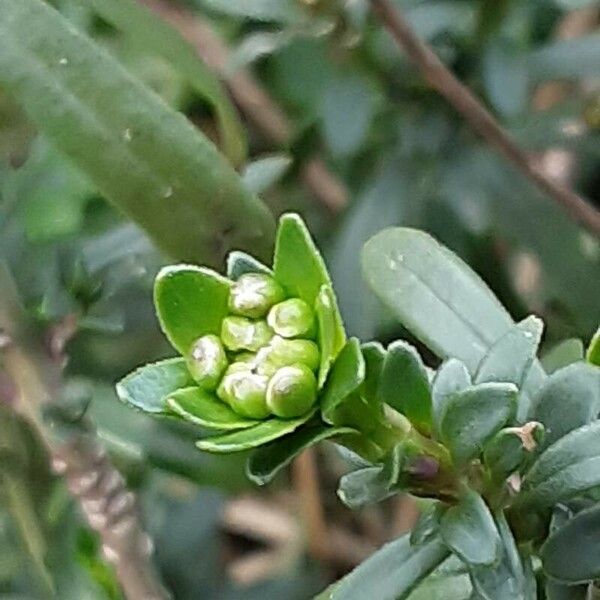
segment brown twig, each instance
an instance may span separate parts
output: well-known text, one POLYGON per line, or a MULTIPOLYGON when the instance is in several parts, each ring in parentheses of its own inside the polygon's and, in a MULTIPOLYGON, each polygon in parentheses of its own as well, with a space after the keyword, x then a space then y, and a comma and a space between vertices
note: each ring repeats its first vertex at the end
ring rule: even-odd
MULTIPOLYGON (((220 37, 205 20, 181 7, 176 7, 162 0, 139 0, 146 6, 177 30, 196 50, 205 63, 223 79, 236 103, 244 114, 269 141, 279 146, 284 146, 292 142, 293 126, 283 111, 262 87, 247 69, 229 70, 230 51, 220 37)), ((348 193, 342 182, 329 170, 321 157, 313 156, 301 166, 300 176, 304 184, 321 203, 334 213, 342 212, 348 202, 348 193)))
POLYGON ((99 534, 105 556, 114 566, 125 596, 129 600, 166 600, 169 596, 156 577, 150 561, 151 547, 150 539, 139 524, 134 496, 127 490, 123 478, 110 463, 98 441, 92 433, 74 433, 66 442, 55 438, 42 423, 40 413, 42 406, 59 398, 62 390, 62 377, 60 365, 46 354, 42 344, 37 342, 34 333, 28 329, 12 278, 6 267, 0 261, 0 330, 7 341, 1 349, 3 368, 13 384, 11 406, 28 420, 52 456, 54 471, 65 475, 69 489, 78 500, 89 523, 99 534))
POLYGON ((595 235, 600 235, 600 212, 569 188, 550 178, 515 142, 467 87, 462 84, 446 67, 434 52, 416 36, 407 22, 389 0, 371 0, 373 9, 399 46, 417 66, 429 84, 447 100, 490 145, 494 147, 512 163, 541 190, 564 208, 575 221, 595 235))

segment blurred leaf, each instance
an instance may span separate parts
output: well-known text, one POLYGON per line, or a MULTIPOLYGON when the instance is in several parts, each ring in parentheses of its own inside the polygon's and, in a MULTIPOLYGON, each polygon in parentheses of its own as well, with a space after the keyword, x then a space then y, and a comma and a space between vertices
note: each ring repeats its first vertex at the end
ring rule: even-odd
POLYGON ((220 336, 222 320, 229 314, 228 305, 230 282, 215 272, 207 269, 190 265, 175 265, 163 268, 156 278, 154 289, 154 300, 162 330, 175 348, 183 355, 187 354, 195 341, 202 336, 209 334, 220 336))
POLYGON ((600 367, 600 329, 599 327, 592 339, 586 352, 586 360, 592 364, 600 367))
POLYGON ((205 391, 198 387, 188 387, 174 391, 164 398, 168 409, 185 420, 210 429, 227 430, 245 429, 257 425, 258 421, 245 418, 237 414, 227 405, 212 394, 205 391))
POLYGON ((310 412, 302 417, 293 419, 282 419, 272 418, 265 421, 261 422, 253 427, 242 430, 215 436, 207 437, 196 442, 196 446, 201 450, 217 453, 223 453, 238 452, 257 447, 282 437, 293 432, 309 420, 313 416, 314 412, 310 412))
POLYGON ((587 600, 588 596, 588 584, 579 586, 575 585, 565 585, 555 581, 549 580, 546 584, 545 592, 546 594, 547 600, 587 600))
POLYGON ((292 163, 293 159, 287 155, 275 155, 263 158, 248 164, 243 172, 242 179, 248 190, 255 194, 259 194, 267 190, 274 185, 286 174, 292 163))
POLYGON ((432 420, 432 403, 429 379, 424 365, 419 354, 415 348, 406 342, 402 341, 397 341, 389 345, 382 369, 378 391, 378 396, 382 401, 406 416, 409 420, 418 430, 427 435, 430 433, 432 420))
POLYGON ((385 545, 348 575, 315 599, 328 598, 332 600, 361 600, 371 597, 381 600, 405 600, 411 592, 430 572, 447 558, 448 552, 438 539, 433 539, 423 545, 415 547, 410 544, 408 534, 392 542, 385 545))
POLYGON ((472 373, 493 343, 506 333, 512 324, 511 318, 482 280, 460 259, 424 232, 403 228, 386 229, 375 236, 365 245, 362 256, 363 274, 374 291, 404 325, 439 356, 443 358, 451 356, 460 358, 472 373))
POLYGON ((156 363, 143 366, 128 375, 117 384, 116 388, 119 398, 123 401, 145 412, 154 413, 165 413, 167 408, 165 402, 168 395, 182 388, 189 386, 194 383, 188 371, 185 360, 181 358, 171 358, 156 363))
POLYGON ((352 435, 356 431, 350 428, 340 428, 317 425, 304 427, 282 439, 256 449, 251 455, 248 461, 247 468, 248 477, 255 483, 262 485, 270 482, 280 470, 289 464, 292 460, 306 449, 325 440, 332 438, 338 435, 352 435))
POLYGON ((460 500, 458 504, 449 508, 441 518, 440 535, 445 544, 466 563, 472 566, 491 565, 497 562, 501 555, 501 540, 492 516, 489 509, 482 498, 475 491, 468 491, 460 500))
POLYGON ((571 431, 544 451, 523 477, 521 491, 517 499, 518 507, 533 506, 546 507, 567 500, 588 490, 600 485, 600 420, 571 431))
POLYGON ((24 106, 30 117, 74 163, 82 169, 99 190, 143 226, 158 245, 176 258, 218 264, 228 248, 234 245, 239 249, 251 247, 256 254, 267 249, 273 230, 272 219, 262 204, 246 192, 234 171, 206 138, 180 115, 170 109, 106 53, 70 26, 62 16, 40 0, 24 0, 18 3, 2 3, 0 10, 0 81, 24 106))
POLYGON ((145 55, 154 54, 165 59, 182 75, 192 88, 209 103, 217 116, 224 152, 235 166, 244 162, 246 155, 246 146, 245 133, 235 108, 227 93, 217 78, 204 64, 197 51, 181 37, 179 33, 150 11, 133 0, 77 0, 87 6, 91 6, 101 17, 122 31, 145 55))
POLYGON ((195 4, 217 12, 235 17, 246 18, 262 21, 284 23, 282 24, 298 22, 302 15, 301 10, 293 0, 238 0, 234 3, 229 0, 194 0, 195 4))
POLYGON ((464 463, 482 453, 486 442, 516 415, 517 389, 513 384, 493 383, 482 383, 451 395, 446 404, 440 423, 440 436, 450 451, 454 460, 458 463, 464 463))
POLYGON ((584 360, 584 349, 583 342, 577 338, 570 338, 557 344, 542 356, 541 362, 544 369, 547 373, 551 374, 556 371, 573 363, 584 360))
POLYGON ((600 551, 600 507, 596 507, 580 512, 571 519, 562 527, 550 535, 542 547, 541 556, 544 572, 552 578, 568 584, 583 583, 600 577, 600 566, 597 558, 600 551))
POLYGON ((290 30, 282 31, 260 31, 256 33, 252 33, 244 37, 230 55, 227 68, 230 73, 245 67, 263 57, 271 54, 277 51, 289 43, 294 38, 294 33, 290 30))

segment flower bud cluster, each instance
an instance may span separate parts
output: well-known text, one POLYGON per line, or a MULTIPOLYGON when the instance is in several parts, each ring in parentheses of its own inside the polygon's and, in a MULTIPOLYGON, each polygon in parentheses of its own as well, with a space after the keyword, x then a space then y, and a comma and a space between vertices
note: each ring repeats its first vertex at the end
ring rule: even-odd
POLYGON ((272 276, 260 273, 246 273, 232 285, 229 302, 229 315, 223 319, 220 337, 212 334, 201 337, 194 343, 187 359, 191 375, 202 389, 216 392, 218 397, 240 415, 255 419, 264 419, 272 415, 282 418, 292 418, 302 416, 312 408, 317 398, 317 381, 315 375, 320 362, 320 350, 314 339, 316 327, 313 309, 301 298, 286 298, 284 290, 272 276))

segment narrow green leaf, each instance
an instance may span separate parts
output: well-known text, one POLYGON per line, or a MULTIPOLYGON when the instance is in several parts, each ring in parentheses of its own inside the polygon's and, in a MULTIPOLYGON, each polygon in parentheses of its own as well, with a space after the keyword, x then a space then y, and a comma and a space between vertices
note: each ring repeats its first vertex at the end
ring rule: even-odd
POLYGON ((201 450, 216 453, 229 453, 242 451, 257 447, 282 437, 293 432, 305 423, 313 416, 314 411, 304 416, 296 419, 288 419, 286 420, 274 418, 264 421, 253 427, 221 435, 204 438, 196 442, 196 446, 201 450))
POLYGON ((435 375, 432 384, 432 418, 435 432, 439 437, 441 417, 444 413, 449 399, 455 394, 464 390, 471 385, 471 378, 466 367, 461 361, 451 358, 442 364, 435 375))
POLYGON ((336 411, 346 399, 358 389, 365 379, 365 363, 362 355, 359 341, 355 338, 350 338, 335 360, 325 387, 321 403, 321 409, 324 421, 333 424, 336 411))
POLYGON ((320 290, 315 305, 315 309, 318 325, 318 340, 321 353, 321 361, 319 369, 318 380, 320 389, 326 381, 331 366, 346 342, 346 337, 337 306, 333 290, 327 285, 323 285, 320 290))
POLYGON ((475 383, 492 382, 499 382, 512 383, 526 392, 533 392, 542 384, 545 378, 545 373, 536 359, 536 355, 543 331, 543 321, 535 316, 530 316, 514 326, 492 346, 479 365, 475 378, 475 383))
POLYGON ((165 397, 175 392, 181 388, 185 388, 194 384, 183 358, 171 358, 156 363, 148 364, 134 371, 117 383, 116 388, 119 399, 137 408, 150 413, 165 413, 167 409, 165 402, 165 397))
POLYGON ((405 326, 441 358, 454 357, 463 361, 472 374, 491 346, 511 328, 513 322, 509 315, 486 285, 464 262, 424 232, 403 228, 389 228, 374 236, 364 247, 362 257, 363 275, 376 294, 405 326))
POLYGON ((490 511, 483 499, 475 491, 469 491, 463 496, 458 504, 449 508, 441 519, 440 534, 445 544, 466 563, 472 566, 491 565, 498 561, 502 553, 501 539, 490 511))
POLYGON ((416 428, 423 433, 429 434, 431 430, 432 410, 432 401, 429 380, 427 372, 419 354, 415 348, 406 342, 402 341, 396 341, 389 346, 382 370, 378 394, 381 400, 407 417, 416 428))
POLYGON ((248 460, 246 471, 249 479, 259 485, 263 485, 271 481, 279 471, 287 465, 304 450, 323 441, 341 435, 353 435, 358 432, 350 428, 340 427, 329 427, 322 425, 306 426, 282 439, 263 446, 254 451, 248 460))
POLYGON ((242 176, 243 183, 252 194, 260 194, 274 185, 283 177, 290 167, 292 163, 292 158, 286 155, 275 155, 257 160, 247 165, 242 176))
POLYGON ((567 500, 588 490, 600 485, 600 420, 571 431, 548 448, 542 453, 523 478, 521 492, 517 499, 517 506, 522 507, 529 506, 550 507, 558 502, 567 500))
POLYGON ((543 355, 541 360, 543 368, 547 373, 551 374, 559 369, 567 366, 573 363, 584 360, 585 356, 585 349, 582 341, 577 338, 571 338, 563 341, 551 348, 548 352, 543 355))
POLYGON ((586 352, 586 360, 593 365, 600 366, 600 329, 599 327, 592 339, 588 348, 586 352))
POLYGON ((230 282, 218 274, 208 269, 191 265, 174 265, 162 269, 157 276, 154 288, 154 300, 161 327, 170 342, 184 356, 190 349, 194 341, 206 334, 220 335, 222 319, 228 315, 228 305, 230 282))
POLYGON ((447 403, 445 411, 442 416, 440 426, 440 436, 450 451, 454 460, 458 463, 464 463, 481 454, 486 443, 504 426, 515 416, 518 390, 513 384, 491 383, 483 383, 468 388, 451 396, 447 403))
POLYGON ((588 363, 578 362, 558 370, 549 377, 534 399, 531 414, 532 419, 543 423, 547 432, 542 446, 547 447, 572 430, 591 422, 597 418, 600 411, 600 368, 588 363))
POLYGON ((600 507, 597 506, 577 514, 562 527, 550 535, 542 547, 540 553, 544 571, 549 577, 568 584, 583 583, 600 578, 600 507))
POLYGON ((261 256, 268 251, 274 232, 274 223, 266 207, 246 190, 237 174, 208 139, 181 115, 173 110, 106 52, 77 30, 53 8, 41 0, 0 1, 0 84, 22 104, 31 119, 89 178, 100 192, 144 228, 160 248, 179 260, 220 265, 228 248, 249 249, 261 256))
POLYGON ((419 583, 448 557, 448 551, 440 540, 435 538, 422 545, 411 546, 408 534, 385 545, 353 571, 328 590, 328 594, 321 597, 331 600, 365 600, 365 598, 373 598, 379 600, 404 600, 419 583))
POLYGON ((244 130, 235 107, 217 77, 205 66, 196 50, 174 29, 150 11, 133 0, 79 0, 82 4, 90 6, 105 20, 123 32, 131 42, 139 48, 145 55, 153 54, 167 61, 183 77, 190 87, 208 102, 216 115, 224 152, 234 165, 242 164, 246 157, 246 143, 244 130))
POLYGON ((207 428, 221 430, 233 430, 249 428, 257 425, 259 421, 248 419, 235 413, 232 409, 213 395, 197 387, 187 387, 167 395, 166 404, 171 411, 186 420, 193 423, 207 428))
POLYGON ((374 398, 377 396, 380 378, 386 354, 386 352, 383 347, 379 342, 368 342, 361 345, 361 350, 365 364, 365 378, 361 389, 361 393, 368 398, 374 398))
POLYGON ((248 273, 262 273, 272 275, 272 271, 266 266, 252 256, 242 251, 232 251, 227 258, 227 277, 235 282, 242 275, 248 273))

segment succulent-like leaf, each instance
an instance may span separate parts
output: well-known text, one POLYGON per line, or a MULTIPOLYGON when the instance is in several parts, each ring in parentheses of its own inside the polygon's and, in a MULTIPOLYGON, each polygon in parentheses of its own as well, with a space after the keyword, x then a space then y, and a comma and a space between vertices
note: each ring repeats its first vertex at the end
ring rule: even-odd
POLYGON ((273 274, 270 269, 252 256, 244 252, 235 250, 230 253, 227 258, 227 277, 235 282, 242 275, 248 273, 263 273, 269 275, 273 274))
POLYGON ((471 566, 491 565, 497 562, 501 556, 502 548, 501 539, 492 515, 484 500, 475 491, 468 491, 460 500, 458 504, 449 508, 442 517, 440 527, 440 535, 446 545, 466 563, 471 566))
POLYGON ((18 100, 34 123, 87 175, 101 193, 142 226, 157 245, 177 260, 219 265, 229 248, 250 249, 261 257, 269 249, 274 233, 274 220, 265 206, 248 192, 233 168, 206 137, 180 114, 170 108, 154 93, 106 52, 74 27, 56 10, 41 0, 0 1, 0 85, 18 100))
POLYGON ((387 482, 383 476, 383 465, 377 465, 356 470, 342 476, 338 485, 337 495, 343 503, 351 509, 355 509, 363 506, 380 502, 394 493, 389 487, 387 482))
POLYGON ((517 389, 513 384, 493 383, 483 383, 466 389, 451 396, 446 405, 440 424, 440 436, 450 451, 453 458, 457 463, 464 463, 482 453, 485 445, 491 438, 515 416, 517 404, 517 389))
POLYGON ((456 359, 449 359, 442 364, 435 375, 432 384, 432 418, 435 432, 439 436, 441 418, 445 411, 447 402, 454 394, 462 391, 471 385, 471 378, 465 365, 460 361, 456 359))
POLYGON ((365 379, 365 365, 359 342, 356 338, 351 338, 346 344, 337 357, 334 363, 324 389, 321 407, 323 418, 327 423, 334 423, 336 411, 346 399, 358 389, 365 379))
POLYGON ((406 416, 417 429, 425 434, 429 434, 431 430, 432 401, 428 374, 417 350, 407 342, 397 341, 389 346, 382 369, 378 395, 381 400, 406 416))
POLYGON ((588 600, 588 584, 580 585, 568 585, 555 581, 550 580, 546 582, 545 592, 547 600, 588 600))
POLYGON ((597 418, 600 411, 600 368, 588 363, 579 362, 560 369, 550 376, 534 398, 531 413, 531 418, 544 424, 546 431, 543 447, 550 445, 572 430, 591 422, 597 418))
POLYGON ((198 387, 187 387, 173 392, 166 397, 166 404, 170 411, 188 421, 206 428, 221 430, 234 430, 252 427, 260 423, 255 420, 248 419, 238 414, 212 394, 198 387))
POLYGON ((166 413, 167 409, 165 402, 166 396, 194 384, 184 359, 179 357, 164 360, 156 363, 148 364, 134 371, 117 383, 116 390, 118 395, 121 400, 141 410, 151 413, 166 413))
POLYGON ((426 233, 406 228, 389 228, 375 235, 364 247, 362 257, 363 273, 367 281, 376 294, 405 326, 441 358, 454 357, 462 360, 473 373, 490 347, 514 325, 512 319, 483 281, 461 260, 426 233))
POLYGON ((294 419, 283 419, 271 418, 258 424, 253 427, 220 435, 204 438, 195 443, 200 450, 216 453, 229 453, 242 451, 254 448, 273 441, 291 433, 308 421, 313 416, 314 411, 302 417, 294 419))
POLYGON ((319 369, 318 378, 319 387, 323 386, 327 378, 331 366, 346 342, 346 337, 336 303, 335 297, 331 288, 327 285, 323 285, 320 289, 315 304, 315 309, 318 325, 318 340, 321 353, 321 361, 319 369))
POLYGON ((585 349, 582 341, 578 338, 570 338, 558 343, 542 356, 541 362, 544 369, 549 375, 556 371, 573 363, 585 360, 585 349))
POLYGON ((340 427, 329 427, 320 425, 304 427, 281 439, 256 449, 249 458, 246 471, 249 478, 259 485, 263 485, 271 481, 279 471, 287 465, 304 450, 323 441, 341 435, 353 435, 358 432, 350 428, 340 427))
POLYGON ((386 352, 383 347, 379 342, 369 342, 362 344, 361 349, 365 364, 365 378, 361 389, 361 393, 368 398, 373 398, 377 397, 380 378, 386 354, 386 352))
POLYGON ((409 536, 405 536, 385 545, 348 575, 332 586, 317 598, 333 600, 363 600, 367 598, 375 598, 379 600, 405 600, 414 588, 430 573, 447 558, 448 552, 444 545, 438 538, 434 538, 422 545, 411 546, 409 536))
POLYGON ((600 327, 599 327, 592 339, 588 348, 586 352, 586 360, 591 363, 597 366, 600 366, 600 327))
POLYGON ((573 584, 586 582, 600 578, 600 562, 598 558, 600 554, 600 507, 596 506, 576 515, 563 526, 550 535, 542 547, 540 555, 542 560, 544 572, 550 577, 565 583, 573 584))
POLYGON ((206 334, 220 335, 222 319, 228 315, 228 301, 230 290, 229 281, 211 270, 191 265, 176 265, 163 268, 156 278, 154 290, 154 302, 162 329, 173 346, 182 354, 188 353, 194 341, 206 334))
POLYGON ((434 536, 438 535, 440 530, 441 520, 447 509, 441 503, 436 501, 428 505, 421 513, 417 521, 410 534, 410 541, 412 545, 418 545, 424 543, 429 540, 434 536))
POLYGON ((600 420, 571 431, 545 450, 533 464, 523 478, 521 492, 517 499, 517 505, 522 509, 528 506, 550 507, 558 502, 567 500, 590 489, 600 485, 600 420))

